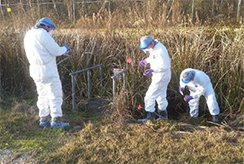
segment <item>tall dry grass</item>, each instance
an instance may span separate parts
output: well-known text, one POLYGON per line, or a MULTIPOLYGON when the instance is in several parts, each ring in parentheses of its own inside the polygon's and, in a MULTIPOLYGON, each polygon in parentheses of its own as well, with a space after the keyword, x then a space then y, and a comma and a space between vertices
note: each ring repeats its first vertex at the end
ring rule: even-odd
POLYGON ((145 1, 137 0, 130 0, 126 1, 120 0, 105 1, 107 0, 95 1, 90 0, 84 1, 77 1, 79 0, 72 1, 68 0, 60 1, 16 1, 4 1, 0 7, 1 27, 8 25, 10 27, 19 28, 27 25, 32 25, 35 21, 41 17, 47 16, 52 18, 58 24, 66 27, 101 28, 131 28, 162 27, 176 25, 180 24, 186 26, 198 24, 214 24, 218 23, 223 24, 243 24, 244 14, 244 4, 239 0, 228 1, 196 0, 173 1, 171 0, 149 0, 145 1), (7 12, 7 6, 11 7, 12 12, 7 12))
MULTIPOLYGON (((103 88, 99 88, 99 71, 93 71, 93 94, 111 98, 112 94, 112 81, 111 77, 113 68, 126 68, 127 74, 127 108, 135 115, 141 115, 142 111, 137 111, 137 106, 143 103, 143 97, 151 80, 142 76, 143 70, 138 67, 138 61, 146 56, 138 49, 138 40, 141 35, 150 34, 164 43, 168 49, 172 60, 172 79, 168 88, 169 111, 175 114, 185 111, 186 106, 178 92, 178 84, 180 72, 185 68, 190 67, 205 71, 211 78, 215 89, 223 118, 235 118, 236 114, 243 113, 244 105, 244 92, 243 45, 244 41, 243 32, 243 28, 218 28, 214 29, 206 27, 197 27, 193 28, 173 28, 161 30, 157 29, 145 31, 139 30, 91 31, 68 30, 58 31, 55 36, 60 44, 69 44, 72 48, 71 57, 59 64, 59 69, 64 90, 66 103, 69 107, 71 96, 71 85, 69 73, 72 71, 88 67, 93 65, 104 64, 104 75, 103 88), (129 57, 133 57, 133 62, 129 64, 125 61, 129 57)), ((28 74, 28 65, 23 48, 23 39, 24 33, 4 33, 1 37, 1 49, 0 53, 1 63, 1 86, 4 93, 11 93, 22 97, 35 95, 33 83, 28 74)), ((78 101, 87 97, 87 92, 86 75, 82 74, 78 76, 77 86, 78 90, 77 93, 78 101)), ((206 111, 206 106, 201 103, 201 107, 206 111)), ((65 58, 59 58, 58 62, 62 61, 65 58)))
POLYGON ((158 164, 165 163, 243 163, 242 149, 243 141, 241 141, 242 133, 237 131, 227 132, 224 128, 210 127, 212 128, 201 127, 197 128, 193 126, 189 126, 178 124, 174 124, 166 122, 161 122, 156 129, 152 126, 146 126, 135 124, 129 124, 123 125, 119 124, 108 124, 97 127, 92 124, 87 124, 82 131, 64 145, 54 152, 48 155, 45 159, 45 163, 154 163, 158 164))

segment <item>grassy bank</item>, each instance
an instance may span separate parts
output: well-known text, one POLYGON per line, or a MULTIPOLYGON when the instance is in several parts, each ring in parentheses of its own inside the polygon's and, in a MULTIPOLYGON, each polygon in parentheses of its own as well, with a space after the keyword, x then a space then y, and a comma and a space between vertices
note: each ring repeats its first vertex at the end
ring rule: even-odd
POLYGON ((180 121, 163 121, 153 124, 148 124, 144 125, 126 121, 119 121, 120 117, 110 117, 118 115, 118 111, 108 107, 109 115, 100 115, 100 119, 93 113, 80 112, 75 114, 66 113, 65 115, 72 125, 79 123, 83 125, 81 130, 76 130, 73 125, 72 129, 62 130, 47 128, 42 129, 37 126, 38 121, 37 114, 37 110, 33 106, 31 102, 12 100, 5 105, 1 107, 0 124, 0 150, 11 150, 14 154, 18 154, 19 158, 23 154, 27 154, 30 158, 25 162, 31 161, 35 163, 130 163, 223 163, 244 163, 243 155, 244 145, 244 134, 233 126, 223 124, 216 126, 204 126, 200 124, 195 125, 180 121))

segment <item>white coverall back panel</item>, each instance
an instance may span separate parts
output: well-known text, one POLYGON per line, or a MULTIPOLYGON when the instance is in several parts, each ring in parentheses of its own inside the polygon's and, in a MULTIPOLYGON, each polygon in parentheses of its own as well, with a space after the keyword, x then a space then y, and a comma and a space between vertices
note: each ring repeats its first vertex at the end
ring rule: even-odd
POLYGON ((202 95, 205 97, 209 111, 211 115, 219 115, 219 108, 215 94, 212 84, 208 75, 205 73, 199 70, 188 68, 183 71, 182 72, 180 76, 180 87, 184 87, 185 89, 186 85, 189 89, 190 93, 190 95, 194 98, 188 102, 190 110, 190 116, 193 117, 198 117, 199 113, 199 100, 202 95), (183 74, 189 71, 195 71, 195 75, 193 80, 186 84, 182 82, 183 74))
POLYGON ((30 64, 29 69, 30 75, 33 79, 35 83, 38 95, 37 105, 39 109, 39 117, 47 117, 50 113, 51 117, 61 117, 62 115, 61 104, 62 106, 62 87, 57 68, 56 60, 56 56, 62 56, 66 51, 66 47, 60 47, 55 41, 49 33, 45 30, 41 28, 33 28, 27 32, 24 38, 24 46, 27 58, 30 64))
POLYGON ((171 72, 170 67, 171 69, 170 58, 168 52, 165 46, 159 42, 157 42, 154 48, 149 50, 150 56, 145 60, 150 64, 150 68, 154 70, 152 77, 152 81, 146 93, 144 100, 145 106, 145 110, 148 112, 154 112, 155 110, 155 99, 157 102, 159 110, 164 111, 165 111, 168 105, 168 102, 166 98, 167 94, 167 87, 170 81, 171 77, 171 72))

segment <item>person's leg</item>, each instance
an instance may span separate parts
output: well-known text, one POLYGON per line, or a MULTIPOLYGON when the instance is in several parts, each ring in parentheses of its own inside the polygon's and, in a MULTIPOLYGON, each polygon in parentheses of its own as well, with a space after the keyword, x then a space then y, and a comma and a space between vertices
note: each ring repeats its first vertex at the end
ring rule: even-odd
POLYGON ((48 85, 48 94, 49 104, 51 112, 51 116, 52 118, 57 117, 61 117, 63 116, 62 109, 63 98, 62 87, 61 82, 59 78, 53 78, 48 85))
POLYGON ((162 84, 165 84, 161 86, 160 93, 158 94, 160 94, 156 100, 158 105, 158 110, 160 120, 161 118, 168 119, 168 115, 167 110, 168 102, 166 97, 167 95, 167 89, 169 81, 162 84))
MULTIPOLYGON (((195 98, 189 101, 188 104, 190 109, 189 114, 190 112, 190 116, 195 118, 198 117, 199 113, 199 103, 200 95, 199 98, 195 98)), ((193 94, 192 90, 190 94, 192 97, 192 92, 193 94)))
MULTIPOLYGON (((167 89, 168 84, 171 78, 171 71, 169 70, 168 72, 160 74, 154 74, 152 77, 152 81, 144 98, 145 107, 145 111, 149 113, 148 114, 147 120, 149 116, 154 117, 155 107, 155 101, 157 101, 159 108, 163 110, 160 111, 164 111, 164 115, 168 104, 166 97, 167 89)), ((162 112, 161 113, 162 115, 162 112)))
POLYGON ((39 126, 43 127, 46 126, 50 125, 49 115, 50 113, 49 103, 47 94, 46 85, 43 83, 39 82, 35 82, 38 95, 37 106, 39 110, 39 115, 40 119, 39 126))
POLYGON ((160 89, 157 87, 160 86, 156 84, 152 82, 149 87, 144 98, 145 110, 147 113, 147 117, 143 119, 140 119, 137 121, 145 123, 146 122, 149 120, 154 120, 155 105, 155 101, 159 94, 160 89))
POLYGON ((138 119, 139 122, 143 122, 144 123, 148 121, 149 120, 153 121, 154 120, 154 116, 155 108, 154 109, 155 103, 156 97, 157 97, 155 93, 156 91, 156 87, 153 85, 151 83, 148 89, 144 98, 145 108, 145 112, 146 110, 147 114, 146 118, 140 119, 138 119))
POLYGON ((52 116, 51 126, 57 128, 63 128, 69 126, 69 123, 62 122, 62 119, 61 119, 63 115, 62 110, 63 97, 61 81, 60 81, 59 77, 58 77, 51 79, 51 80, 48 87, 49 89, 48 94, 50 110, 51 110, 51 118, 52 116))
POLYGON ((213 122, 217 123, 218 121, 219 123, 219 108, 218 103, 216 98, 215 93, 212 87, 212 85, 208 87, 206 92, 205 95, 204 94, 206 100, 209 111, 212 116, 213 122))

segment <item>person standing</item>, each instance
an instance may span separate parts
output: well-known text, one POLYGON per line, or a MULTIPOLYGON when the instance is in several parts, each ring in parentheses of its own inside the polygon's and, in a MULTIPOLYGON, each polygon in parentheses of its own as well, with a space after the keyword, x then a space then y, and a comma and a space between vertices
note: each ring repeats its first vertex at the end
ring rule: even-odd
POLYGON ((147 117, 143 119, 139 119, 140 122, 146 122, 149 120, 154 120, 155 114, 154 116, 155 108, 155 102, 157 102, 158 107, 159 119, 168 119, 167 109, 168 103, 167 98, 166 100, 167 92, 167 88, 169 83, 171 79, 171 65, 170 58, 168 54, 168 52, 165 46, 157 40, 153 39, 152 36, 144 36, 140 38, 140 49, 144 51, 145 53, 149 53, 149 57, 143 59, 139 62, 139 66, 144 67, 148 64, 150 64, 150 69, 146 69, 143 74, 144 76, 148 76, 152 75, 151 82, 151 83, 148 89, 144 98, 145 108, 146 113, 147 111, 147 117))
POLYGON ((213 122, 217 123, 219 120, 219 107, 216 98, 214 90, 211 82, 209 76, 205 73, 199 70, 190 68, 186 68, 188 69, 183 70, 180 75, 180 84, 179 91, 183 96, 184 94, 183 93, 186 87, 190 90, 190 95, 185 95, 184 98, 185 101, 188 102, 190 110, 190 116, 195 118, 198 117, 199 113, 199 100, 202 95, 205 97, 209 111, 212 116, 212 118, 213 122))
POLYGON ((63 102, 62 87, 57 67, 56 60, 56 56, 67 55, 70 51, 69 45, 59 46, 53 38, 52 35, 56 27, 52 20, 47 17, 45 17, 38 20, 34 27, 33 27, 25 34, 24 41, 24 47, 29 64, 29 72, 31 76, 35 83, 38 95, 37 106, 39 110, 39 115, 40 119, 39 126, 42 127, 50 126, 56 128, 64 128, 69 126, 69 123, 63 122, 61 118, 63 116, 61 107, 63 102), (51 123, 49 118, 51 115, 51 123))

